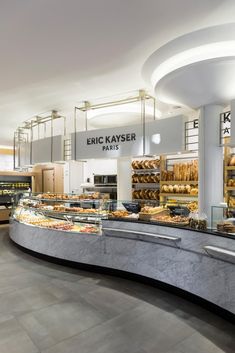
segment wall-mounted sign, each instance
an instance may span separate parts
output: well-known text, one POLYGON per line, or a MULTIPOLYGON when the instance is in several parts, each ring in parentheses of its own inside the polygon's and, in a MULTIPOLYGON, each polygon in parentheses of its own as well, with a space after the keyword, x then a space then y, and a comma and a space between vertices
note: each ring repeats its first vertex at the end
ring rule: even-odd
POLYGON ((180 152, 184 150, 184 118, 181 114, 181 116, 171 117, 173 118, 162 119, 156 120, 152 122, 147 123, 145 128, 146 134, 145 150, 145 154, 150 154, 150 155, 154 154, 158 155, 163 154, 168 154, 176 152, 180 152))
POLYGON ((185 122, 185 150, 190 151, 194 151, 194 152, 198 151, 199 137, 199 120, 197 117, 196 119, 190 120, 185 122))
POLYGON ((226 138, 230 138, 232 136, 231 131, 231 111, 227 111, 220 114, 220 144, 225 144, 229 141, 226 141, 226 138))
POLYGON ((145 143, 145 154, 159 154, 177 152, 183 150, 184 120, 183 116, 180 116, 172 118, 158 120, 145 124, 145 139, 143 139, 143 127, 141 124, 130 126, 121 127, 98 130, 93 130, 76 133, 76 141, 75 138, 75 133, 72 134, 72 158, 77 160, 81 159, 98 158, 115 158, 127 156, 139 156, 143 155, 143 143, 145 143))

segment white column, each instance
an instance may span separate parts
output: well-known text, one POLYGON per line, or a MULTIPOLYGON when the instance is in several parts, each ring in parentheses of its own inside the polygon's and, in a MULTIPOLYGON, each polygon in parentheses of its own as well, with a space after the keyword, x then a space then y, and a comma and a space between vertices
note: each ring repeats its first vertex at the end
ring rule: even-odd
POLYGON ((124 158, 119 158, 117 161, 117 180, 118 184, 117 189, 117 199, 120 200, 124 200, 131 201, 132 199, 132 172, 131 163, 132 161, 130 157, 126 157, 124 158))
POLYGON ((219 145, 220 141, 220 116, 219 116, 223 109, 223 107, 219 105, 208 105, 200 108, 199 133, 199 210, 200 214, 205 213, 208 218, 208 225, 210 228, 211 222, 211 206, 219 205, 223 200, 223 149, 219 145))
POLYGON ((235 100, 232 100, 230 104, 231 106, 231 145, 235 145, 235 100))

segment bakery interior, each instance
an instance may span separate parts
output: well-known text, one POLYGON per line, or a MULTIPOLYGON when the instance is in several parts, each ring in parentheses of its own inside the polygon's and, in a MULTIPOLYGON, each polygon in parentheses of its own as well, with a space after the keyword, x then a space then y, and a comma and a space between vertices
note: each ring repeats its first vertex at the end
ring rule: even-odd
POLYGON ((21 5, 15 0, 2 5, 2 57, 0 61, 5 68, 2 73, 0 109, 2 124, 0 131, 0 263, 6 266, 6 277, 0 285, 0 353, 108 352, 159 353, 234 352, 235 336, 235 123, 235 4, 231 1, 175 1, 129 0, 125 3, 114 1, 26 1, 21 5), (112 328, 118 334, 113 340, 112 328))

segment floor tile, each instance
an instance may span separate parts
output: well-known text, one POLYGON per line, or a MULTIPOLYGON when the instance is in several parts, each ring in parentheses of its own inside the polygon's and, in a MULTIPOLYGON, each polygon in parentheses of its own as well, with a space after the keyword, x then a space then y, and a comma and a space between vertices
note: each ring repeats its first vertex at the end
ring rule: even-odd
POLYGON ((20 324, 18 323, 16 319, 9 319, 9 320, 2 322, 0 322, 0 352, 3 353, 35 353, 39 352, 39 351, 27 334, 22 328, 20 324))
POLYGON ((221 347, 211 340, 197 332, 193 334, 193 335, 186 339, 176 346, 176 349, 178 349, 183 353, 197 353, 201 352, 210 353, 234 353, 234 345, 231 349, 225 346, 225 345, 221 347))
POLYGON ((36 286, 24 288, 7 294, 0 295, 0 313, 9 313, 17 315, 28 312, 40 309, 56 303, 61 299, 57 297, 59 296, 54 295, 50 289, 45 286, 36 285, 36 286))
POLYGON ((104 316, 100 312, 95 310, 84 302, 71 302, 65 302, 50 306, 47 308, 18 317, 19 322, 21 323, 37 346, 42 349, 88 329, 100 323, 105 320, 104 316))
POLYGON ((116 316, 120 314, 137 306, 140 302, 139 300, 132 296, 115 290, 104 287, 98 288, 97 289, 97 285, 95 290, 90 291, 84 295, 84 299, 98 310, 104 313, 107 317, 111 318, 116 316))

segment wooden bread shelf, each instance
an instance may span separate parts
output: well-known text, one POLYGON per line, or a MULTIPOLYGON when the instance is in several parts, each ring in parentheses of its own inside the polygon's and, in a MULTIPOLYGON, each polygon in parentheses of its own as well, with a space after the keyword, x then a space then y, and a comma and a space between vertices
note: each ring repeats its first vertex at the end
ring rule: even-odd
POLYGON ((225 190, 226 191, 235 191, 235 186, 233 187, 227 187, 226 185, 225 190))
POLYGON ((228 170, 235 170, 235 166, 225 166, 225 169, 228 170))
POLYGON ((198 185, 199 182, 197 181, 160 181, 160 184, 163 185, 163 184, 170 185, 178 185, 176 184, 183 185, 198 185))
POLYGON ((156 172, 160 173, 160 169, 159 168, 157 169, 133 169, 132 171, 135 173, 146 173, 149 172, 147 173, 153 172, 157 173, 156 172))
POLYGON ((197 195, 186 194, 180 193, 160 193, 159 196, 162 197, 183 197, 192 198, 196 198, 199 196, 197 195))
POLYGON ((132 201, 145 201, 143 202, 148 201, 153 201, 159 203, 159 199, 139 199, 133 198, 132 201))
POLYGON ((133 186, 137 186, 149 188, 159 188, 159 183, 132 183, 133 186))

